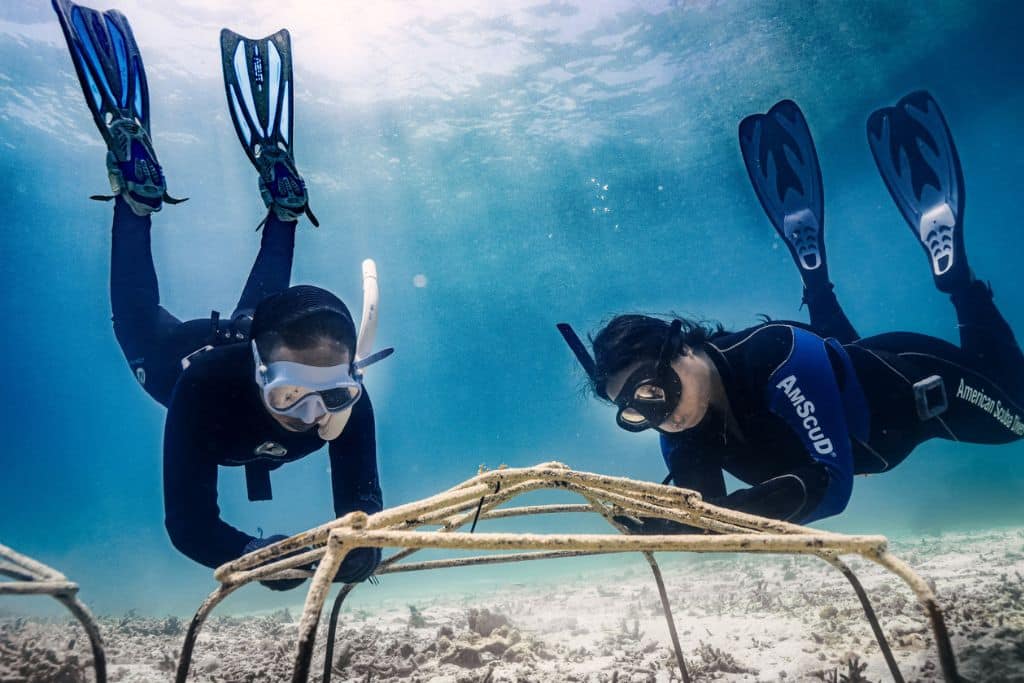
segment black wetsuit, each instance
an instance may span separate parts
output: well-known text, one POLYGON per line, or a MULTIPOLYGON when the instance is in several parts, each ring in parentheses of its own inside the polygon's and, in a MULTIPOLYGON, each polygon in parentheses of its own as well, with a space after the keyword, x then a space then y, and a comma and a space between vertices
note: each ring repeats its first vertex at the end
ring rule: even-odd
MULTIPOLYGON (((268 497, 266 472, 321 449, 325 443, 314 430, 301 433, 288 431, 269 415, 258 392, 248 332, 252 312, 262 299, 289 286, 296 223, 279 221, 272 212, 264 227, 260 250, 231 320, 220 322, 216 317, 182 322, 159 305, 158 285, 150 249, 150 217, 138 217, 118 197, 113 222, 111 294, 115 335, 137 379, 151 396, 168 409, 164 440, 164 494, 167 530, 174 546, 197 562, 213 568, 240 555, 253 537, 221 521, 217 501, 217 466, 246 466, 251 498, 268 497), (186 370, 181 360, 191 354, 186 370), (215 348, 192 354, 208 345, 215 348)), ((373 513, 383 509, 377 469, 374 416, 369 396, 364 391, 340 437, 329 444, 335 515, 341 516, 355 510, 373 513)))
MULTIPOLYGON (((902 462, 916 446, 932 438, 992 444, 1007 443, 1024 437, 1024 358, 1011 330, 994 305, 989 288, 977 281, 952 297, 960 327, 961 347, 925 335, 899 332, 859 339, 829 288, 808 299, 812 323, 771 322, 736 333, 718 334, 703 346, 719 373, 738 429, 728 429, 722 417, 711 410, 695 428, 662 437, 662 451, 674 484, 700 491, 709 502, 752 513, 800 523, 841 513, 850 498, 853 474, 884 472, 902 462), (932 418, 918 408, 920 393, 913 385, 936 375, 942 379, 949 407, 932 418), (725 494, 724 470, 753 487, 725 494)), ((931 407, 937 408, 934 381, 930 385, 931 407)))

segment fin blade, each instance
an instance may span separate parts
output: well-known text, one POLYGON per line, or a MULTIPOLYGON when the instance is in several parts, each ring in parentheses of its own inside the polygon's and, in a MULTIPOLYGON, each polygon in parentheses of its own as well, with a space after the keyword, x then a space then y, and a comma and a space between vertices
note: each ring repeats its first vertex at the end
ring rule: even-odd
POLYGON ((230 115, 239 139, 251 161, 255 163, 260 147, 276 146, 290 155, 293 137, 292 113, 293 109, 292 64, 289 32, 285 29, 260 39, 249 39, 226 28, 221 31, 222 64, 230 115))
POLYGON ((802 269, 808 271, 817 269, 824 263, 825 254, 823 238, 824 220, 823 181, 813 138, 802 112, 792 100, 782 100, 764 114, 755 114, 742 119, 739 128, 739 141, 744 162, 752 186, 764 211, 802 269))
POLYGON ((970 272, 964 255, 963 224, 965 197, 963 174, 959 158, 949 127, 938 105, 927 91, 915 91, 901 98, 895 106, 878 109, 867 119, 867 138, 878 170, 890 194, 913 233, 929 257, 936 284, 941 291, 952 291, 970 281, 970 272))
POLYGON ((97 127, 109 145, 108 118, 131 115, 149 132, 149 108, 148 87, 143 64, 131 27, 126 17, 116 10, 102 12, 78 5, 70 0, 52 0, 52 6, 59 20, 79 82, 97 127))
POLYGON ((962 219, 965 198, 962 170, 953 139, 941 110, 927 91, 917 91, 902 98, 895 106, 882 108, 872 113, 867 122, 868 141, 877 167, 889 191, 904 217, 913 229, 917 230, 923 215, 933 208, 937 200, 945 201, 959 223, 962 219))

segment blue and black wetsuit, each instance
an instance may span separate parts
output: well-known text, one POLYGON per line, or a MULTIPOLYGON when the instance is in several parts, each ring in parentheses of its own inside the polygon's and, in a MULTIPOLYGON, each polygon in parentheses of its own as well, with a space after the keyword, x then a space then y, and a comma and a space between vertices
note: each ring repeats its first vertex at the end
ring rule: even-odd
POLYGON ((960 327, 961 347, 921 334, 896 332, 860 339, 829 288, 808 300, 812 324, 773 322, 714 337, 703 347, 721 376, 735 425, 729 429, 720 415, 710 411, 698 426, 680 433, 662 436, 662 452, 674 484, 700 491, 710 503, 802 524, 840 513, 846 506, 852 490, 853 475, 886 471, 902 462, 916 446, 932 438, 992 444, 1006 443, 1024 437, 1024 355, 983 282, 975 282, 952 296, 960 327), (921 381, 938 376, 944 386, 949 407, 932 417, 920 414, 921 381), (723 471, 752 486, 726 494, 723 471))
MULTIPOLYGON (((289 287, 296 222, 282 222, 271 212, 263 231, 261 247, 234 313, 225 324, 214 317, 182 322, 161 306, 150 246, 150 218, 136 216, 120 197, 115 205, 111 273, 111 296, 115 334, 129 364, 145 391, 168 409, 164 441, 164 494, 167 530, 174 546, 197 562, 213 568, 240 555, 253 537, 221 521, 217 501, 218 466, 247 466, 247 477, 258 479, 268 471, 321 449, 325 443, 314 430, 301 433, 285 430, 262 406, 247 335, 252 313, 263 298, 289 287), (181 360, 207 345, 215 348, 191 356, 186 370, 181 360)), ((383 509, 377 468, 374 415, 369 397, 364 391, 340 437, 329 444, 334 510, 338 517, 356 510, 374 513, 383 509)))

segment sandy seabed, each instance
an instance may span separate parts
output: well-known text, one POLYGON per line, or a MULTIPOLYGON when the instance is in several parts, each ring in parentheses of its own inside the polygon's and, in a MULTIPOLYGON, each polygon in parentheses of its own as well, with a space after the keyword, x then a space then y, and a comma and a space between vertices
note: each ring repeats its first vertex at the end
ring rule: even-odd
MULTIPOLYGON (((558 581, 514 583, 478 594, 444 593, 382 604, 377 609, 345 608, 333 659, 333 682, 525 683, 535 681, 573 681, 593 683, 663 683, 680 680, 656 587, 645 564, 589 571, 581 558, 581 574, 558 581)), ((839 683, 892 680, 855 596, 843 576, 819 560, 783 556, 715 555, 694 559, 662 558, 664 574, 689 671, 694 681, 821 681, 839 683)), ((948 624, 962 675, 974 683, 1024 682, 1024 528, 895 541, 891 548, 935 585, 948 624)), ((270 615, 210 618, 199 639, 189 680, 210 683, 258 683, 291 680, 298 614, 284 610, 270 615)), ((0 619, 0 683, 77 683, 92 680, 87 640, 76 623, 7 617, 0 619)), ((110 682, 137 683, 172 680, 187 620, 129 615, 99 619, 106 646, 110 682)), ((907 681, 942 681, 926 620, 906 585, 866 561, 853 564, 866 588, 907 681)), ((326 617, 322 624, 310 681, 321 681, 326 617)), ((388 576, 373 590, 386 594, 388 576)))

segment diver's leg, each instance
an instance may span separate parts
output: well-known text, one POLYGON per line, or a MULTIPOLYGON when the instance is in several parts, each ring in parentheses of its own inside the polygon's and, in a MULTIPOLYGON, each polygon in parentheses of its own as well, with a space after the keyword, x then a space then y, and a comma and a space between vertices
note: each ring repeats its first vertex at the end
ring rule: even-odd
POLYGON ((114 332, 128 363, 139 382, 150 395, 160 403, 166 405, 174 377, 163 377, 169 364, 152 355, 161 345, 161 341, 172 333, 182 322, 159 305, 159 290, 151 250, 151 216, 138 216, 120 195, 115 203, 112 237, 110 291, 114 332))
POLYGON ((886 470, 898 463, 918 444, 930 438, 939 438, 973 443, 994 444, 1007 443, 1024 437, 1024 403, 1019 385, 1014 385, 1015 379, 991 362, 941 339, 915 333, 892 332, 856 341, 851 348, 865 350, 868 355, 854 351, 857 373, 872 409, 872 447, 878 450, 887 462, 886 470))
POLYGON ((257 306, 263 299, 288 288, 291 275, 297 221, 283 221, 271 210, 264 226, 260 248, 232 317, 235 326, 244 325, 251 317, 257 306))
POLYGON ((990 377, 1014 396, 1019 403, 1024 404, 1024 356, 1012 330, 995 305, 991 288, 982 281, 975 280, 951 295, 951 300, 956 310, 962 350, 971 360, 975 370, 990 377))
POLYGON ((841 307, 833 290, 833 285, 826 280, 824 284, 813 287, 805 286, 803 298, 803 303, 807 304, 812 328, 820 337, 832 337, 844 344, 850 343, 857 340, 860 336, 848 319, 841 307))

